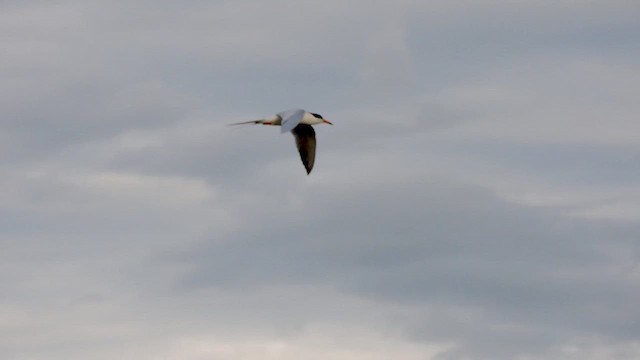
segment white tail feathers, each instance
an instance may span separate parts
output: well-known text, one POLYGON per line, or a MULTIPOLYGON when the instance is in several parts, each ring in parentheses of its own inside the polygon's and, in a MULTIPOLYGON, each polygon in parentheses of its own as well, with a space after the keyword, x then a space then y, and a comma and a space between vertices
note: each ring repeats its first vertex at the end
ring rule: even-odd
POLYGON ((250 121, 248 121, 242 122, 234 123, 226 124, 230 126, 240 125, 255 124, 259 124, 263 122, 263 120, 254 120, 250 121))

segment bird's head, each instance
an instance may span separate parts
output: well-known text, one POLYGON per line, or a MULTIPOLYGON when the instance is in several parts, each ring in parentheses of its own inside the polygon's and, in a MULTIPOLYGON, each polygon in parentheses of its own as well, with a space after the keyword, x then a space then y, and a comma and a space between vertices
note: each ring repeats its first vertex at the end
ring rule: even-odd
POLYGON ((315 113, 311 113, 311 115, 320 120, 321 120, 322 123, 327 123, 325 124, 334 125, 331 122, 325 119, 319 114, 315 113))

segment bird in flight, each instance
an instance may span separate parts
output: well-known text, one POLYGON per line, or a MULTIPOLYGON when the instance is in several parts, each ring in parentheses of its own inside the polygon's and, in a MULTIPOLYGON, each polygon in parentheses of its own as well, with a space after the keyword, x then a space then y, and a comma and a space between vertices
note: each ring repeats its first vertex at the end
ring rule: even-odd
POLYGON ((312 125, 324 123, 333 125, 331 122, 325 119, 320 115, 316 113, 312 113, 301 109, 291 109, 263 119, 230 124, 230 125, 253 124, 257 124, 281 126, 281 133, 290 132, 294 135, 301 160, 309 175, 314 165, 316 145, 315 132, 312 125))

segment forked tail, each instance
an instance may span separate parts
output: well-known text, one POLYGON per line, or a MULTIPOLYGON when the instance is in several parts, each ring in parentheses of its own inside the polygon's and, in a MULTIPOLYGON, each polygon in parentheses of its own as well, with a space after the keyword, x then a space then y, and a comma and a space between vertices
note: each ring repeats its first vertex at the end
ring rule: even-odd
POLYGON ((248 121, 242 122, 226 124, 229 126, 241 125, 252 124, 259 124, 263 121, 261 120, 251 120, 253 121, 248 121))

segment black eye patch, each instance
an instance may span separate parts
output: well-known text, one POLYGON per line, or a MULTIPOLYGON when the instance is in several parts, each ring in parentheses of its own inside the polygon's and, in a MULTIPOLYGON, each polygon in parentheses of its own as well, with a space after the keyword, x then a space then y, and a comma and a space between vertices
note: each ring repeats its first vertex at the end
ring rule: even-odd
POLYGON ((321 119, 322 119, 324 118, 320 115, 316 113, 310 113, 315 117, 321 119))

